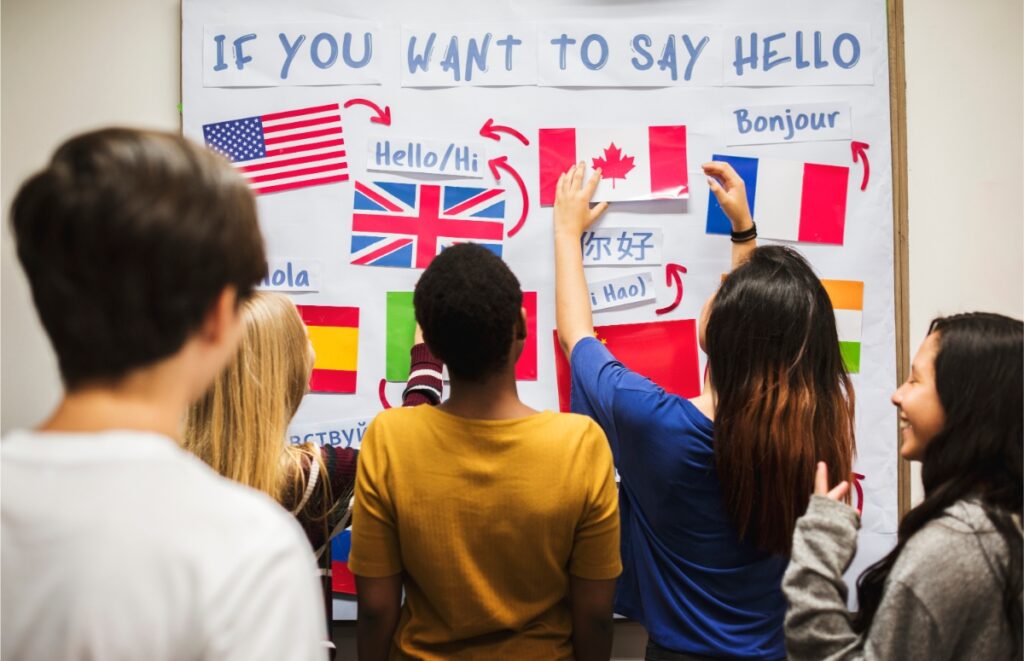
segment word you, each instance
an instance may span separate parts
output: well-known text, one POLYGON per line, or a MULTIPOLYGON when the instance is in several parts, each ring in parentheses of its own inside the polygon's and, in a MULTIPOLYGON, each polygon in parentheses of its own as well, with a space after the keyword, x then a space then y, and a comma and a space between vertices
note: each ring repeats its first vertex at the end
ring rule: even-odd
POLYGON ((320 263, 308 260, 289 259, 287 260, 270 260, 267 274, 257 286, 260 290, 287 292, 314 292, 319 290, 320 272, 320 263))
POLYGON ((329 445, 337 447, 354 448, 359 448, 372 418, 356 418, 316 423, 294 424, 287 431, 288 440, 292 444, 312 443, 321 446, 329 445))
POLYGON ((584 266, 621 266, 660 265, 662 261, 662 230, 657 228, 644 229, 626 228, 602 228, 585 231, 581 237, 581 244, 584 266))
POLYGON ((418 140, 403 138, 375 137, 368 140, 368 170, 412 172, 482 178, 486 167, 486 152, 482 142, 446 142, 434 140, 418 140))
POLYGON ((800 104, 742 107, 736 107, 729 110, 726 125, 728 132, 727 145, 742 145, 810 141, 848 140, 852 137, 850 104, 840 102, 836 103, 800 104))
POLYGON ((653 274, 649 271, 640 273, 589 283, 589 293, 591 301, 592 311, 597 311, 621 307, 655 300, 655 293, 653 283, 653 274))

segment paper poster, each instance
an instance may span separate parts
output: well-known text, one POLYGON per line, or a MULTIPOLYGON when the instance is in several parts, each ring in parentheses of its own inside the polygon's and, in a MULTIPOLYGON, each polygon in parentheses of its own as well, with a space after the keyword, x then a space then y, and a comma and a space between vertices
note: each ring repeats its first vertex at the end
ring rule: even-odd
POLYGON ((398 138, 387 136, 374 136, 367 141, 367 170, 402 172, 410 172, 476 178, 481 178, 488 171, 486 148, 482 141, 447 141, 426 139, 398 138))
POLYGON ((321 263, 313 260, 299 259, 269 259, 268 264, 268 275, 257 285, 257 289, 266 291, 289 292, 299 293, 320 291, 321 263))
POLYGON ((839 280, 821 280, 823 285, 828 293, 834 309, 841 354, 848 371, 852 373, 860 373, 863 315, 864 283, 859 281, 839 280))
POLYGON ((652 272, 647 271, 639 273, 603 280, 588 283, 591 307, 594 312, 654 301, 656 297, 652 272))
POLYGON ((583 232, 580 240, 584 266, 626 266, 661 265, 663 237, 661 228, 599 228, 583 232))
POLYGON ((732 23, 725 26, 724 84, 728 86, 806 86, 829 85, 871 85, 874 79, 871 58, 865 57, 872 49, 870 23, 847 23, 790 21, 788 22, 732 23))
POLYGON ((431 25, 403 25, 401 29, 401 86, 406 87, 490 86, 534 85, 536 81, 537 60, 536 30, 533 24, 502 21, 488 24, 453 24, 448 22, 431 25))
POLYGON ((297 305, 299 313, 307 327, 316 356, 310 382, 311 392, 356 393, 359 328, 359 309, 354 307, 311 305, 297 305))
POLYGON ((286 110, 203 125, 203 136, 207 146, 228 158, 249 182, 256 194, 271 193, 322 184, 346 181, 349 177, 339 104, 331 103, 317 106, 286 110))
POLYGON ((553 205, 558 177, 580 161, 586 162, 588 179, 596 168, 602 168, 602 179, 593 197, 593 201, 619 201, 687 198, 689 194, 687 170, 686 127, 682 125, 665 126, 600 128, 543 128, 539 130, 538 143, 541 205, 553 205))
MULTIPOLYGON (((410 372, 410 352, 414 342, 415 318, 413 306, 413 292, 387 292, 386 307, 386 380, 392 382, 404 382, 408 380, 410 372)), ((537 293, 531 291, 523 292, 523 307, 526 311, 527 319, 527 335, 522 353, 516 364, 516 380, 523 381, 537 380, 537 293)))
POLYGON ((542 23, 538 28, 538 84, 542 86, 593 87, 717 86, 722 84, 722 56, 724 44, 719 26, 659 21, 633 22, 607 22, 587 20, 542 23))
MULTIPOLYGON (((696 319, 595 326, 595 337, 624 365, 635 372, 648 378, 668 392, 686 398, 696 397, 701 393, 702 385, 699 366, 696 319)), ((570 388, 571 374, 568 363, 555 330, 554 335, 556 377, 560 410, 566 412, 570 410, 570 388)))
POLYGON ((850 105, 845 102, 771 105, 731 106, 725 111, 726 145, 749 145, 779 143, 842 140, 850 140, 852 136, 850 105))
POLYGON ((337 22, 298 23, 294 22, 262 23, 206 24, 203 31, 203 86, 208 87, 244 87, 367 84, 379 83, 381 69, 375 48, 380 46, 379 25, 372 22, 347 19, 337 22))
POLYGON ((294 423, 288 427, 287 435, 289 442, 296 445, 310 443, 320 446, 331 446, 358 449, 369 425, 374 416, 360 417, 312 423, 294 423))
POLYGON ((502 256, 505 210, 505 189, 426 184, 356 181, 352 219, 351 264, 365 266, 383 266, 424 269, 444 247, 459 243, 472 242, 483 246, 502 256))
MULTIPOLYGON (((745 182, 751 212, 756 223, 759 237, 778 240, 836 244, 843 244, 844 237, 849 167, 759 158, 742 157, 714 154, 712 160, 729 162, 745 182)), ((730 234, 732 225, 709 189, 709 195, 706 231, 713 234, 730 234)))

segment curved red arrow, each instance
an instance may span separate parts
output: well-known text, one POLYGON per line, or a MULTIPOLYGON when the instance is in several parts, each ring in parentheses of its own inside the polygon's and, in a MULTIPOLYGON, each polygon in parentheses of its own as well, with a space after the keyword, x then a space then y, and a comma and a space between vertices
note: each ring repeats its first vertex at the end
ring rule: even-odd
POLYGON ((355 98, 346 102, 343 107, 346 109, 354 105, 363 105, 368 107, 375 111, 376 115, 370 119, 371 122, 381 124, 387 126, 391 126, 391 114, 389 106, 385 106, 383 110, 376 104, 369 100, 360 98, 355 98))
POLYGON ((529 206, 529 199, 525 184, 518 172, 507 163, 508 158, 507 155, 488 160, 488 164, 496 182, 500 182, 500 176, 499 169, 505 169, 515 180, 520 190, 522 198, 522 209, 521 214, 515 226, 509 230, 507 236, 512 237, 521 229, 525 222, 528 214, 529 206))
POLYGON ((859 481, 865 479, 864 475, 857 473, 853 473, 853 483, 857 497, 857 503, 856 508, 859 514, 863 513, 864 496, 862 487, 859 481))
POLYGON ((385 378, 381 378, 379 385, 379 398, 382 405, 385 410, 392 408, 386 398, 386 394, 385 390, 387 382, 385 378))
POLYGON ((870 166, 867 154, 867 150, 870 144, 852 140, 851 145, 852 158, 854 163, 858 163, 860 158, 863 162, 863 176, 860 188, 862 191, 866 190, 870 175, 870 166))
POLYGON ((479 133, 481 136, 495 140, 500 142, 500 137, 499 133, 505 133, 514 137, 527 146, 530 144, 528 139, 525 135, 513 128, 508 126, 500 125, 495 124, 493 118, 489 118, 484 124, 479 133))
POLYGON ((672 263, 667 263, 665 268, 666 276, 666 285, 670 287, 674 284, 677 289, 675 298, 673 303, 663 308, 660 308, 655 311, 657 315, 663 315, 675 309, 681 302, 683 295, 683 291, 682 274, 686 274, 687 270, 684 266, 672 263))

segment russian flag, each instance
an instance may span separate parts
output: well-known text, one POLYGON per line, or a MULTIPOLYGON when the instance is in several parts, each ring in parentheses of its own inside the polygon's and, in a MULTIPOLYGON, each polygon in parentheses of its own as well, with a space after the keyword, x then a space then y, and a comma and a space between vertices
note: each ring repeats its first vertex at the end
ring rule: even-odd
POLYGON ((331 570, 332 592, 352 595, 356 594, 355 578, 348 566, 349 557, 351 546, 351 529, 346 529, 331 540, 331 570))
MULTIPOLYGON (((759 237, 779 240, 834 244, 843 244, 849 171, 849 167, 759 158, 742 157, 714 154, 711 160, 729 162, 745 182, 751 211, 757 225, 759 237)), ((732 226, 714 196, 709 190, 709 198, 706 231, 712 234, 729 234, 732 226)))
POLYGON ((603 172, 603 178, 594 196, 594 201, 620 201, 662 199, 683 199, 689 196, 686 153, 686 127, 682 125, 665 126, 600 128, 547 128, 538 130, 540 205, 553 205, 555 197, 555 187, 561 174, 581 160, 587 164, 587 177, 599 166, 603 172))

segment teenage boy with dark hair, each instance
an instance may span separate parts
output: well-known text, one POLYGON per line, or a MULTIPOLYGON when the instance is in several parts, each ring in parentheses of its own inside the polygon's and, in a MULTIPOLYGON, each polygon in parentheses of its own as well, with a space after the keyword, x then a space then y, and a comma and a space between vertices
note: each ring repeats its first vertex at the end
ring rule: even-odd
POLYGON ((359 609, 358 642, 360 661, 394 658, 441 659, 609 659, 611 645, 614 580, 620 572, 617 495, 610 452, 603 433, 588 417, 532 410, 518 399, 514 369, 525 339, 525 315, 519 283, 505 264, 488 249, 467 243, 444 250, 422 274, 414 294, 415 313, 428 348, 449 367, 452 395, 443 405, 387 410, 375 419, 364 438, 358 467, 350 567, 356 576, 359 609))
POLYGON ((267 270, 253 199, 244 180, 221 158, 172 134, 109 128, 75 137, 60 147, 47 167, 24 183, 11 208, 16 245, 42 322, 56 352, 66 392, 55 412, 38 430, 10 433, 2 444, 2 657, 6 660, 67 659, 323 659, 325 636, 312 554, 296 522, 269 498, 221 477, 177 446, 183 415, 234 353, 241 329, 238 306, 267 270))

